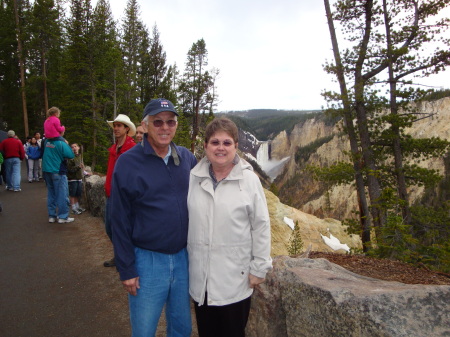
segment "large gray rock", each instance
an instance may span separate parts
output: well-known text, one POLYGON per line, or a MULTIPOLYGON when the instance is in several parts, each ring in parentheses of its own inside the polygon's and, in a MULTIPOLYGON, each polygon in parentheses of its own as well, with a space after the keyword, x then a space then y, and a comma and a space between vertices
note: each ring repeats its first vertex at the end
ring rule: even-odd
POLYGON ((87 198, 87 205, 92 215, 98 217, 104 217, 104 214, 106 199, 104 187, 106 177, 101 177, 97 175, 92 175, 88 177, 87 176, 85 186, 87 198))
POLYGON ((304 336, 368 336, 450 336, 450 286, 411 285, 374 279, 355 274, 324 259, 309 259, 281 256, 274 258, 274 270, 268 274, 267 281, 256 289, 252 299, 252 308, 247 328, 247 336, 268 336, 272 337, 285 336, 299 337, 304 336))

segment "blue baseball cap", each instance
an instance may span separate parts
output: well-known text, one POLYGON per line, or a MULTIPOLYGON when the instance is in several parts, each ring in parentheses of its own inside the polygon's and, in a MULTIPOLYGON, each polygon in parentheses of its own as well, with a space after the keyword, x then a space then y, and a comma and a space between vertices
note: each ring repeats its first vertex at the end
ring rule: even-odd
POLYGON ((173 112, 174 114, 178 116, 179 115, 174 106, 169 100, 162 98, 158 98, 156 99, 152 99, 146 106, 143 113, 143 118, 144 118, 148 115, 152 116, 165 111, 173 112))

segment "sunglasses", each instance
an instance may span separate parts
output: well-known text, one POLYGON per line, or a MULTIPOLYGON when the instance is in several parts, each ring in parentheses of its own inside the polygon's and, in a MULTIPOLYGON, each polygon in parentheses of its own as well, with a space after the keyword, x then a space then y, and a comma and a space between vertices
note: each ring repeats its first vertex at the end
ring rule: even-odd
POLYGON ((170 120, 166 121, 160 120, 155 120, 152 122, 154 126, 155 127, 161 127, 166 123, 168 127, 175 127, 177 123, 177 121, 175 120, 170 120))
POLYGON ((233 142, 230 140, 225 140, 222 142, 221 142, 217 140, 213 140, 209 142, 211 145, 215 146, 219 146, 221 144, 225 147, 229 147, 233 145, 233 142))

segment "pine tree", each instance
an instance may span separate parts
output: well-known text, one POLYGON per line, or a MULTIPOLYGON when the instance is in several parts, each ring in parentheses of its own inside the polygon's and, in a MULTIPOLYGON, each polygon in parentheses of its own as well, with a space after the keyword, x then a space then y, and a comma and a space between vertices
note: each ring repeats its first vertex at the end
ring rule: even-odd
MULTIPOLYGON (((59 102, 51 103, 61 108, 61 121, 66 129, 65 137, 71 142, 77 142, 82 144, 85 149, 85 153, 89 149, 86 145, 88 140, 92 139, 95 130, 92 126, 92 104, 95 93, 93 86, 93 46, 91 26, 91 9, 90 0, 71 0, 70 9, 70 16, 67 21, 66 29, 67 33, 67 44, 64 55, 64 60, 61 75, 64 88, 63 96, 61 97, 59 102)), ((84 160, 92 160, 91 159, 86 156, 84 160)))
POLYGON ((208 52, 206 48, 205 40, 201 39, 194 43, 188 52, 185 71, 180 82, 179 90, 182 107, 184 112, 190 116, 192 121, 191 144, 190 149, 194 154, 201 122, 200 118, 202 112, 207 111, 209 112, 208 106, 210 103, 211 98, 210 91, 213 86, 212 78, 206 68, 208 64, 208 52))
POLYGON ((325 66, 326 71, 337 76, 340 87, 340 94, 330 92, 324 93, 330 104, 331 110, 342 113, 345 121, 345 129, 350 139, 354 171, 358 194, 364 246, 366 250, 371 240, 370 220, 374 223, 377 243, 381 245, 391 234, 384 235, 390 226, 410 226, 411 216, 407 187, 419 184, 432 184, 437 181, 436 172, 424 170, 408 162, 414 160, 443 155, 448 149, 448 142, 437 139, 413 139, 405 135, 404 130, 419 118, 408 103, 425 95, 425 90, 413 90, 412 76, 418 78, 442 71, 450 63, 449 40, 444 37, 443 32, 448 27, 449 19, 435 19, 436 14, 450 3, 448 0, 430 2, 410 1, 395 2, 386 0, 378 1, 369 0, 356 4, 346 1, 336 1, 335 12, 331 12, 328 0, 324 0, 333 47, 335 63, 325 66), (339 23, 350 45, 341 53, 334 27, 335 22, 339 23), (432 40, 438 45, 434 52, 428 53, 427 44, 432 40), (368 191, 372 218, 368 217, 365 185, 368 191))
POLYGON ((14 129, 18 135, 23 128, 23 115, 16 113, 22 109, 20 94, 20 72, 17 60, 17 47, 16 30, 14 14, 14 8, 12 0, 0 0, 0 90, 0 123, 2 129, 7 128, 14 129))
POLYGON ((304 244, 303 241, 301 237, 299 225, 297 220, 295 223, 294 229, 291 235, 287 249, 290 256, 291 255, 297 255, 301 253, 302 253, 304 244))
POLYGON ((30 93, 31 102, 28 104, 32 107, 30 113, 30 121, 36 131, 41 129, 46 116, 46 113, 49 108, 49 87, 52 88, 55 83, 49 83, 49 78, 48 74, 60 70, 54 66, 59 63, 62 56, 60 50, 62 43, 62 18, 61 8, 56 4, 54 0, 36 0, 33 5, 30 20, 30 34, 31 36, 28 67, 30 93))
POLYGON ((122 25, 122 32, 121 47, 123 55, 124 65, 124 71, 126 78, 126 92, 123 103, 119 108, 119 112, 130 116, 132 120, 140 118, 143 108, 144 102, 140 102, 141 94, 140 82, 138 77, 140 64, 144 61, 142 59, 143 51, 142 44, 145 40, 148 46, 148 34, 142 22, 139 18, 140 14, 140 9, 137 0, 128 0, 122 25))

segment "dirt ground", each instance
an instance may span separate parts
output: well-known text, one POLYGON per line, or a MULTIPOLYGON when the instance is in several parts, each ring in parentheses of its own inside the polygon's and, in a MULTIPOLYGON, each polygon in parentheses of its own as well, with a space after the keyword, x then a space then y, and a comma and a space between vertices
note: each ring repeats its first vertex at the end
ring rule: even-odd
POLYGON ((435 272, 425 268, 419 268, 409 264, 398 261, 386 259, 378 259, 360 255, 348 255, 333 253, 311 252, 309 258, 324 258, 349 270, 357 274, 373 278, 390 281, 397 281, 402 283, 411 284, 446 285, 450 285, 450 274, 435 272))

